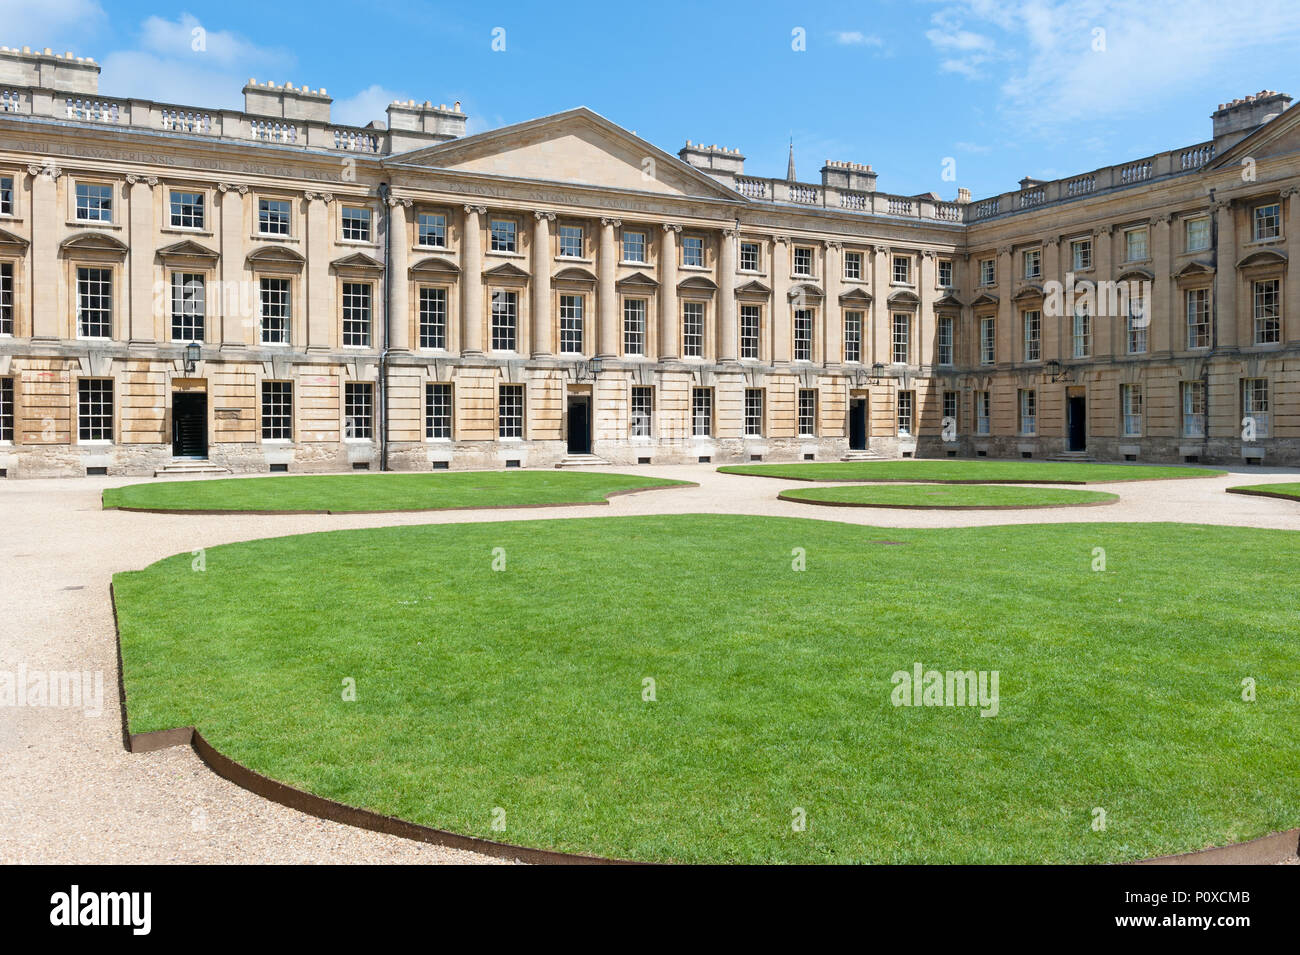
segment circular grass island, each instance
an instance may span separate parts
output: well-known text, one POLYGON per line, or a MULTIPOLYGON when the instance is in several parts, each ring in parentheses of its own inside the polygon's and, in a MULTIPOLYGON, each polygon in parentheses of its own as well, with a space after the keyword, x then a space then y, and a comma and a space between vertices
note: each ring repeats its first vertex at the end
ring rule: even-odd
POLYGON ((846 507, 870 507, 896 509, 941 509, 954 510, 1050 508, 1107 505, 1118 501, 1118 495, 1112 493, 1048 487, 1027 487, 995 484, 985 485, 904 484, 886 483, 814 488, 800 488, 783 491, 777 496, 780 500, 807 504, 846 507))
POLYGON ((1277 570, 1300 562, 1300 532, 1175 524, 1082 524, 886 530, 818 520, 696 515, 403 526, 265 539, 208 548, 202 573, 188 552, 113 578, 130 733, 194 726, 215 750, 264 776, 325 798, 439 829, 520 845, 626 859, 669 862, 1117 862, 1234 843, 1295 826, 1300 819, 1300 647, 1294 625, 1300 578, 1277 570), (1258 687, 1255 702, 1242 702, 1245 676, 1258 687), (1092 829, 1096 806, 1107 811, 1105 831, 1092 829))
POLYGON ((1198 467, 1013 460, 951 460, 904 459, 900 460, 845 462, 804 462, 721 466, 717 470, 722 473, 806 481, 915 482, 970 484, 1080 484, 1215 477, 1223 476, 1228 472, 1198 467))
POLYGON ((349 513, 550 506, 607 503, 610 496, 638 491, 697 485, 689 482, 615 473, 550 470, 509 470, 505 471, 453 471, 433 473, 401 473, 310 475, 202 480, 160 480, 104 490, 102 501, 104 509, 155 512, 230 513, 349 513))

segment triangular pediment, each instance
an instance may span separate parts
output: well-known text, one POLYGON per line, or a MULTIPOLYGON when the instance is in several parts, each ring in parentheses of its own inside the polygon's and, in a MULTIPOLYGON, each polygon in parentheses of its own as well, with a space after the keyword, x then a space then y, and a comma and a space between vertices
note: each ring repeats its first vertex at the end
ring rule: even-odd
POLYGON ((768 286, 757 280, 752 280, 736 288, 735 293, 738 295, 753 295, 764 296, 770 294, 771 290, 768 286))
POLYGON ((742 196, 691 166, 583 106, 579 108, 390 157, 391 163, 518 180, 554 182, 680 197, 701 197, 743 202, 742 196))
POLYGON ((627 288, 633 288, 650 289, 657 288, 659 284, 656 280, 642 272, 636 272, 620 280, 616 284, 619 289, 627 288))
POLYGON ((220 257, 217 252, 192 240, 186 240, 157 249, 157 255, 163 259, 200 259, 214 261, 220 257))
POLYGON ((29 240, 13 233, 0 229, 0 247, 19 250, 26 249, 29 244, 29 240))
POLYGON ((1239 165, 1245 156, 1256 160, 1273 156, 1300 153, 1300 103, 1290 107, 1271 121, 1257 128, 1243 139, 1219 154, 1202 168, 1207 169, 1220 169, 1239 165))
POLYGON ((963 304, 956 296, 951 293, 946 293, 934 303, 934 308, 960 308, 963 304))
POLYGON ((1205 261, 1196 260, 1189 262, 1176 272, 1173 275, 1178 278, 1187 278, 1205 275, 1213 275, 1216 270, 1214 265, 1205 261))
POLYGON ((339 270, 383 271, 383 264, 376 259, 363 253, 357 252, 331 261, 331 268, 339 270))
POLYGON ((872 295, 863 288, 854 288, 841 294, 838 300, 841 304, 857 304, 866 305, 872 301, 872 295))
POLYGON ((999 297, 995 294, 986 291, 979 294, 971 303, 973 307, 997 305, 999 301, 999 297))
POLYGON ((518 267, 510 263, 504 263, 483 271, 483 276, 490 279, 525 280, 529 277, 529 273, 518 267))

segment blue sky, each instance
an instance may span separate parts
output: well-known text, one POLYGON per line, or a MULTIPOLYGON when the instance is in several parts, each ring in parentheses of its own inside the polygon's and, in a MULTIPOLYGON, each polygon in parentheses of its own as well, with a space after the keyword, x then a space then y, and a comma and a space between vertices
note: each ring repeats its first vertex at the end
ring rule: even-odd
POLYGON ((978 198, 1013 189, 1021 177, 1054 178, 1209 139, 1211 111, 1222 101, 1268 88, 1299 95, 1300 4, 1293 0, 1228 3, 1199 0, 888 0, 867 4, 768 3, 664 4, 594 2, 449 4, 411 0, 368 0, 363 4, 221 1, 170 7, 146 0, 0 0, 0 44, 69 50, 102 62, 101 92, 187 104, 242 108, 241 87, 249 77, 328 88, 339 122, 378 120, 393 97, 463 104, 473 133, 584 104, 673 154, 689 139, 742 149, 748 174, 782 177, 791 136, 800 180, 815 181, 826 158, 873 164, 882 191, 906 194, 934 191, 949 199, 964 185, 978 198), (194 29, 204 30, 205 50, 193 50, 194 29), (496 29, 504 30, 504 50, 492 49, 496 29), (956 179, 943 177, 950 158, 956 179))

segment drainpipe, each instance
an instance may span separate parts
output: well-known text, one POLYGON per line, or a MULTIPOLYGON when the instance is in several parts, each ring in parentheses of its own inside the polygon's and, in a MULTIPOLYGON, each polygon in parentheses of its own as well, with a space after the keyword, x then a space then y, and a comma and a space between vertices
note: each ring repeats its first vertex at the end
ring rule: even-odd
POLYGON ((391 292, 391 214, 388 202, 390 191, 388 183, 380 183, 378 189, 381 205, 382 223, 384 231, 384 265, 383 286, 384 318, 381 331, 382 338, 378 372, 377 395, 378 430, 380 442, 380 471, 388 471, 388 416, 387 399, 388 363, 390 348, 390 326, 392 309, 391 292))

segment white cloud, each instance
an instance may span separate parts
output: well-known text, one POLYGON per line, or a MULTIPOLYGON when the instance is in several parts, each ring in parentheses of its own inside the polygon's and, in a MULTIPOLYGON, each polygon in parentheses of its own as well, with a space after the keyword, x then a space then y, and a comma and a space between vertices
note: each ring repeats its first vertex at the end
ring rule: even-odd
POLYGON ((0 18, 0 45, 20 48, 27 45, 38 51, 48 47, 61 54, 70 50, 79 55, 96 55, 94 51, 78 49, 76 44, 82 44, 100 34, 109 18, 97 0, 38 0, 34 3, 23 0, 5 0, 0 18))
POLYGON ((410 98, 376 84, 374 84, 349 97, 336 99, 332 105, 331 114, 334 121, 344 125, 363 126, 374 120, 387 121, 386 108, 395 100, 405 100, 410 98))
POLYGON ((838 45, 882 47, 884 42, 879 36, 863 34, 859 31, 838 31, 831 34, 838 45))
POLYGON ((175 22, 152 16, 141 23, 137 48, 112 51, 102 58, 101 88, 107 95, 132 96, 182 105, 243 109, 241 90, 249 78, 299 83, 292 77, 297 58, 285 50, 260 47, 232 31, 210 29, 190 14, 182 14, 175 22))
MULTIPOLYGON (((943 0, 944 6, 934 14, 927 38, 938 55, 938 69, 973 79, 989 75, 997 79, 1001 96, 999 110, 1003 118, 1024 129, 1057 130, 1068 124, 1153 110, 1191 87, 1223 74, 1226 68, 1248 66, 1258 52, 1300 42, 1300 6, 1292 0, 1255 0, 1230 8, 1216 0, 943 0)), ((1222 90, 1223 99, 1252 90, 1222 90)), ((1259 86, 1267 86, 1272 75, 1260 77, 1259 86)))

